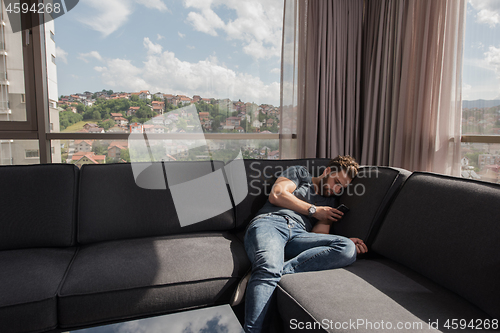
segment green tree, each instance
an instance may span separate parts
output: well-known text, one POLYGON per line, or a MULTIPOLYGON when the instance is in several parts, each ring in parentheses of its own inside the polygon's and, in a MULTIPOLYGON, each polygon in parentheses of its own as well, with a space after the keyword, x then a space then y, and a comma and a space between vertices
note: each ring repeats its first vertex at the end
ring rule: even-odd
POLYGON ((85 106, 82 104, 78 103, 76 107, 77 108, 77 112, 80 114, 82 114, 85 110, 85 106))
POLYGON ((126 161, 127 162, 131 162, 130 158, 130 154, 129 149, 122 149, 120 153, 120 158, 126 161))
POLYGON ((93 152, 97 155, 107 155, 107 147, 104 146, 100 140, 97 140, 93 142, 92 148, 92 152, 93 152))
POLYGON ((59 113, 60 129, 60 130, 64 130, 65 129, 71 125, 83 120, 83 116, 79 114, 76 114, 71 111, 64 111, 59 113))

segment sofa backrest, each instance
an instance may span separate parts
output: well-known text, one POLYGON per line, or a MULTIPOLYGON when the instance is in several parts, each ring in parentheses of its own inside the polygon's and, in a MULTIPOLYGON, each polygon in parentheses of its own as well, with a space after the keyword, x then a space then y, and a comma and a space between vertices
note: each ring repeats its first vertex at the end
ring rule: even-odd
POLYGON ((500 279, 500 253, 497 248, 500 243, 500 186, 493 184, 428 173, 415 172, 407 180, 391 206, 372 245, 372 250, 400 263, 416 271, 467 299, 494 318, 500 318, 500 288, 495 287, 500 279))
POLYGON ((380 167, 366 166, 360 168, 359 173, 341 195, 340 202, 346 205, 350 210, 341 220, 332 224, 331 233, 348 237, 355 237, 363 239, 366 244, 370 246, 388 207, 406 179, 411 174, 408 170, 386 167, 380 167))
POLYGON ((79 198, 78 227, 77 239, 80 244, 84 244, 110 240, 158 236, 201 231, 209 231, 228 230, 234 228, 234 214, 223 172, 223 162, 198 162, 161 162, 145 165, 142 172, 135 179, 131 164, 84 165, 81 170, 79 198), (200 186, 199 178, 205 176, 210 178, 212 174, 222 180, 223 184, 216 183, 220 190, 216 193, 211 191, 204 186, 200 186), (199 214, 190 218, 200 218, 197 223, 180 225, 187 213, 199 214), (200 193, 205 193, 203 201, 198 199, 200 193), (224 210, 219 210, 223 202, 224 210), (225 193, 221 193, 222 186, 225 193))
POLYGON ((296 165, 305 166, 313 176, 317 176, 321 174, 328 163, 330 159, 306 159, 284 160, 249 160, 244 160, 245 165, 248 189, 248 194, 243 201, 236 205, 236 226, 242 228, 246 227, 266 201, 273 185, 278 176, 287 168, 296 165))
POLYGON ((7 250, 42 247, 67 247, 75 244, 75 236, 76 202, 78 169, 75 165, 52 164, 45 165, 0 166, 0 250, 7 250))

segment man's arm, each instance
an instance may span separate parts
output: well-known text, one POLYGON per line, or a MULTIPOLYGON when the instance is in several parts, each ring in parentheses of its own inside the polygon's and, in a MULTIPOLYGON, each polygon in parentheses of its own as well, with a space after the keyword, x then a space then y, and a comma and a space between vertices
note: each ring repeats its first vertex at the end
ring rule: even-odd
MULTIPOLYGON (((308 210, 311 204, 296 197, 293 193, 297 186, 294 182, 287 178, 283 177, 279 177, 276 181, 269 196, 269 201, 274 205, 292 210, 304 215, 308 215, 308 210)), ((343 213, 334 208, 327 206, 318 206, 316 209, 316 213, 312 216, 319 220, 318 221, 313 229, 313 232, 318 232, 314 228, 321 231, 327 231, 322 233, 329 233, 329 228, 332 222, 337 221, 342 218, 343 213), (324 226, 317 228, 318 224, 324 226), (326 226, 328 226, 328 230, 326 230, 326 226)))

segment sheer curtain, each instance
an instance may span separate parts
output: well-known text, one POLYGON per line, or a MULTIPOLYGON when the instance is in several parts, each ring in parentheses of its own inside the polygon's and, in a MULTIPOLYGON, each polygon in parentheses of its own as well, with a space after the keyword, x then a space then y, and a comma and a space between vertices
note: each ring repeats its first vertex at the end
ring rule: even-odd
POLYGON ((461 94, 462 45, 464 31, 466 0, 285 0, 285 15, 282 70, 282 119, 293 118, 283 122, 282 133, 297 133, 296 145, 284 144, 288 148, 282 157, 331 157, 341 154, 351 154, 363 164, 396 166, 412 170, 423 170, 458 175, 460 154, 461 94))

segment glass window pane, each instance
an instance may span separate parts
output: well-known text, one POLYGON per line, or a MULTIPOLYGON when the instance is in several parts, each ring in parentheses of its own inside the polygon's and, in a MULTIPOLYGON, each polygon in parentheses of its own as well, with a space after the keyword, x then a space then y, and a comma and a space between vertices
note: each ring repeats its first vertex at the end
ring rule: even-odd
MULTIPOLYGON (((22 32, 13 33, 9 18, 5 9, 4 1, 2 0, 0 8, 0 18, 4 24, 0 24, 0 121, 27 121, 25 98, 24 61, 23 55, 22 36, 22 32)), ((12 13, 11 15, 21 15, 12 13)))
POLYGON ((104 7, 96 2, 81 2, 70 13, 50 22, 47 47, 53 44, 57 67, 56 82, 58 94, 59 127, 54 126, 52 132, 129 133, 142 129, 157 116, 168 114, 180 116, 180 108, 194 104, 198 113, 197 119, 181 121, 175 130, 185 130, 199 120, 205 133, 278 133, 280 114, 280 79, 283 0, 224 1, 220 3, 169 2, 161 0, 151 4, 124 2, 117 3, 118 8, 104 7))
POLYGON ((464 46, 463 87, 463 103, 462 134, 467 135, 500 135, 500 22, 498 18, 500 14, 500 7, 496 5, 496 2, 480 0, 474 0, 467 4, 467 19, 464 46))
POLYGON ((462 177, 496 183, 500 183, 500 144, 474 143, 462 143, 462 177))

